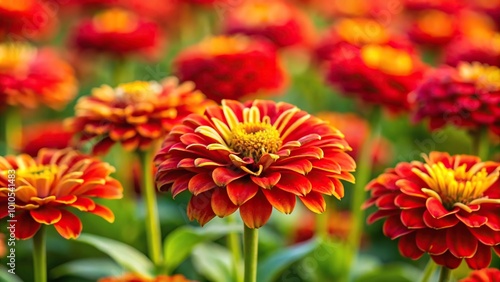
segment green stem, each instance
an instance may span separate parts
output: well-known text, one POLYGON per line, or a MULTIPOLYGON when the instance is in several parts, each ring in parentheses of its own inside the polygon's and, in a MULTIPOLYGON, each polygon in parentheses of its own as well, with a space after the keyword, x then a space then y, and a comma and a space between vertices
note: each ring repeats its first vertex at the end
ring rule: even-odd
POLYGON ((244 224, 244 269, 245 267, 244 276, 244 282, 256 282, 257 272, 258 250, 258 229, 253 229, 248 227, 244 224))
POLYGON ((33 238, 33 250, 34 272, 34 282, 47 282, 47 271, 46 248, 46 237, 45 226, 42 225, 38 231, 33 238))
POLYGON ((317 237, 322 239, 326 239, 328 236, 328 221, 329 215, 328 210, 321 214, 316 214, 315 217, 316 222, 315 223, 315 232, 317 237))
POLYGON ((8 107, 6 111, 5 122, 5 139, 6 149, 5 154, 14 154, 17 150, 21 148, 22 144, 21 142, 22 136, 22 120, 21 116, 19 112, 19 108, 15 107, 8 107))
POLYGON ((139 151, 138 153, 141 163, 142 181, 142 191, 144 203, 146 210, 146 231, 149 255, 154 264, 158 267, 162 266, 163 259, 162 256, 162 251, 161 234, 157 203, 155 187, 154 188, 152 165, 153 149, 148 151, 139 151))
POLYGON ((117 86, 121 83, 127 82, 128 80, 129 75, 128 66, 127 62, 125 58, 118 58, 114 63, 113 78, 112 76, 115 86, 117 86))
MULTIPOLYGON (((240 264, 242 256, 241 254, 241 250, 239 234, 235 232, 230 232, 228 235, 227 240, 227 244, 231 252, 233 260, 234 274, 236 278, 236 282, 241 282, 243 277, 242 277, 240 269, 240 264)), ((234 215, 231 215, 227 217, 228 224, 232 224, 236 222, 234 215)))
POLYGON ((449 268, 442 266, 441 269, 439 278, 438 282, 448 282, 450 281, 451 271, 449 268))
POLYGON ((420 281, 421 282, 428 282, 435 270, 437 265, 436 265, 432 259, 429 259, 429 260, 424 270, 424 272, 420 281))
POLYGON ((482 162, 488 159, 489 155, 489 141, 488 132, 487 128, 484 127, 480 129, 471 133, 472 139, 473 150, 473 154, 481 158, 482 162))

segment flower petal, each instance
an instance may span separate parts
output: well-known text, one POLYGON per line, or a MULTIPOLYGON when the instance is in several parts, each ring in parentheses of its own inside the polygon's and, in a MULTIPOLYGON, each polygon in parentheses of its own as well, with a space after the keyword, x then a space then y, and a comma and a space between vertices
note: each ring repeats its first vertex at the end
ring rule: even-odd
POLYGON ((242 219, 246 226, 250 228, 259 228, 265 224, 269 219, 271 215, 272 211, 272 207, 265 197, 262 193, 257 193, 257 195, 248 201, 240 207, 240 214, 242 219))
POLYGON ((31 213, 27 211, 23 211, 18 213, 17 213, 14 219, 15 221, 16 219, 19 224, 23 224, 17 228, 15 233, 16 239, 24 240, 32 238, 38 231, 41 225, 41 224, 35 221, 30 214, 31 213))
POLYGON ((465 259, 467 264, 470 268, 475 270, 480 269, 487 268, 490 264, 492 260, 491 250, 490 247, 482 244, 479 244, 477 250, 477 251, 473 257, 465 259))
POLYGON ((261 190, 271 205, 279 211, 286 214, 290 214, 293 210, 295 206, 296 202, 296 195, 284 191, 280 189, 264 189, 261 190))
POLYGON ((500 231, 495 231, 491 229, 486 226, 481 226, 483 227, 475 228, 470 228, 469 230, 481 243, 490 246, 500 245, 500 231))
POLYGON ((312 191, 318 192, 322 194, 328 195, 332 195, 337 194, 336 191, 334 183, 328 178, 325 174, 318 171, 311 171, 307 176, 308 179, 311 183, 312 187, 312 191))
POLYGON ((76 208, 81 211, 86 211, 93 210, 95 207, 95 202, 92 200, 88 198, 82 197, 78 197, 78 198, 71 206, 76 208))
POLYGON ((89 212, 101 217, 102 218, 111 223, 113 223, 115 219, 115 217, 113 213, 110 209, 106 207, 101 205, 95 204, 95 206, 93 210, 89 211, 89 212))
POLYGON ((284 164, 280 163, 281 164, 276 164, 271 167, 274 170, 289 170, 300 174, 305 175, 311 171, 313 167, 311 162, 309 160, 305 159, 299 159, 292 162, 288 162, 284 164))
POLYGON ((266 189, 271 189, 278 183, 281 178, 281 174, 278 172, 274 172, 272 173, 268 173, 264 175, 256 176, 251 175, 250 178, 252 181, 260 187, 266 189))
POLYGON ((299 196, 299 198, 306 207, 310 210, 315 213, 322 213, 325 211, 326 207, 326 203, 323 197, 323 195, 317 192, 313 191, 311 191, 311 192, 304 196, 299 196))
POLYGON ((225 188, 215 188, 211 200, 211 207, 213 211, 216 215, 220 217, 224 217, 229 215, 235 212, 238 208, 238 206, 232 203, 232 202, 228 196, 227 192, 225 188))
POLYGON ((189 180, 188 184, 188 188, 191 193, 196 196, 202 193, 210 190, 216 187, 216 185, 212 179, 212 176, 208 173, 200 173, 202 174, 197 174, 195 175, 189 180))
POLYGON ((255 196, 260 189, 257 185, 247 178, 245 178, 230 182, 227 186, 227 193, 233 204, 240 206, 255 196))
POLYGON ((414 260, 418 259, 425 253, 419 249, 416 244, 415 236, 415 232, 408 234, 401 237, 398 242, 398 247, 402 255, 406 257, 410 258, 414 260))
POLYGON ((303 196, 308 194, 312 190, 312 186, 309 180, 304 176, 300 174, 296 173, 282 172, 280 181, 275 186, 283 190, 294 194, 298 196, 303 196))
POLYGON ((456 225, 459 221, 456 216, 453 215, 441 218, 442 219, 437 219, 432 216, 428 210, 425 210, 423 215, 423 219, 426 225, 431 228, 438 229, 442 229, 451 227, 456 225))
POLYGON ((419 208, 421 209, 412 209, 402 210, 400 216, 401 221, 404 225, 410 229, 415 229, 426 228, 423 218, 424 208, 419 208))
POLYGON ((448 211, 443 205, 440 200, 439 200, 435 198, 431 197, 427 199, 426 204, 427 209, 432 217, 439 219, 454 213, 458 212, 458 209, 453 209, 452 211, 448 211))
POLYGON ((458 224, 453 228, 448 229, 446 233, 446 240, 449 250, 455 257, 462 258, 469 258, 473 256, 476 252, 478 247, 478 241, 475 237, 463 224, 458 224))
POLYGON ((416 243, 419 248, 423 251, 428 253, 432 255, 440 255, 445 253, 448 249, 445 238, 444 239, 446 230, 436 230, 427 228, 425 229, 421 229, 416 231, 416 243))
POLYGON ((439 255, 431 255, 432 260, 433 259, 435 263, 442 266, 446 266, 447 268, 454 269, 458 267, 462 261, 462 259, 454 256, 448 251, 443 254, 439 255))
POLYGON ((399 194, 394 200, 395 205, 402 209, 408 209, 421 207, 425 206, 425 200, 419 197, 410 196, 406 194, 399 194))
POLYGON ((475 213, 471 213, 463 212, 461 213, 457 213, 456 216, 459 220, 467 226, 472 228, 476 228, 481 226, 487 223, 488 219, 487 217, 482 216, 475 213))
POLYGON ((211 198, 213 193, 213 189, 209 191, 205 192, 192 196, 188 204, 187 213, 189 219, 192 220, 196 219, 200 223, 201 227, 215 217, 215 214, 211 206, 211 198))
POLYGON ((62 215, 62 216, 61 220, 54 224, 54 226, 59 234, 64 238, 67 239, 76 239, 80 234, 82 230, 82 224, 79 218, 73 214, 68 211, 64 210, 60 210, 62 215))
POLYGON ((53 208, 47 207, 40 208, 36 209, 34 209, 29 211, 33 219, 39 223, 41 223, 49 225, 53 224, 61 220, 62 216, 61 210, 53 208))
POLYGON ((383 231, 384 235, 392 239, 395 239, 404 235, 405 235, 415 231, 414 230, 409 229, 401 223, 401 221, 398 215, 395 215, 388 217, 383 226, 383 231))
POLYGON ((214 169, 212 173, 212 176, 213 180, 217 186, 225 186, 229 183, 246 175, 247 173, 241 170, 232 170, 225 167, 219 167, 215 169, 214 169))

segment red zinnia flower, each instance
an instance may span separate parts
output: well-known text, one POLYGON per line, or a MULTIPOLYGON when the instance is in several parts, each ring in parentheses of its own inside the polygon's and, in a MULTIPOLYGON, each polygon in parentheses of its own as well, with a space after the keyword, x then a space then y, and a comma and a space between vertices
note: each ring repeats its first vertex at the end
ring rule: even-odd
POLYGON ((476 63, 461 63, 458 67, 454 68, 448 66, 444 66, 430 73, 410 96, 415 104, 414 120, 419 121, 425 118, 430 118, 430 126, 433 130, 444 126, 449 123, 462 127, 473 130, 479 129, 479 127, 486 127, 490 129, 499 136, 500 134, 500 68, 476 63))
MULTIPOLYGON (((10 183, 8 175, 12 175, 11 171, 15 171, 15 219, 18 223, 16 230, 16 239, 27 239, 34 236, 42 224, 54 226, 59 234, 66 239, 77 238, 82 230, 82 224, 78 217, 71 212, 69 208, 72 207, 78 210, 95 214, 110 222, 114 222, 114 216, 111 210, 94 202, 91 198, 118 199, 122 197, 122 187, 120 183, 109 176, 115 169, 109 165, 70 149, 59 150, 41 149, 36 158, 25 155, 0 157, 0 202, 2 207, 7 207, 10 183)), ((9 213, 7 208, 3 208, 0 214, 0 219, 7 217, 9 213)))
POLYGON ((154 81, 149 82, 141 81, 121 84, 114 88, 106 85, 93 89, 91 96, 81 98, 75 106, 76 117, 67 120, 67 126, 75 132, 81 132, 79 141, 86 141, 96 138, 101 139, 93 146, 93 152, 97 154, 106 153, 115 142, 120 142, 126 150, 148 150, 152 145, 153 141, 158 140, 165 136, 172 127, 178 123, 186 116, 194 112, 202 112, 206 106, 213 104, 213 101, 207 100, 201 92, 195 91, 193 82, 186 82, 179 85, 176 77, 171 77, 164 80, 161 84, 154 81))
POLYGON ((415 88, 422 77, 426 68, 424 64, 413 54, 405 50, 399 49, 395 49, 386 45, 369 44, 360 48, 346 45, 335 54, 332 54, 329 63, 327 77, 330 83, 340 88, 347 94, 352 95, 356 95, 364 102, 382 105, 394 112, 409 110, 410 106, 407 100, 407 94, 415 88))
POLYGON ((478 62, 484 64, 500 67, 500 33, 494 33, 476 38, 464 37, 449 44, 445 50, 445 63, 452 66, 457 66, 461 61, 468 62, 478 62))
POLYGON ((225 29, 227 33, 232 34, 242 33, 242 34, 262 36, 272 41, 278 47, 286 47, 299 44, 306 45, 310 42, 310 35, 312 28, 306 16, 292 6, 282 1, 252 1, 244 2, 240 5, 233 8, 225 18, 225 29))
POLYGON ((36 156, 39 150, 43 148, 59 149, 63 149, 70 146, 74 132, 68 131, 64 126, 62 122, 56 121, 49 122, 44 122, 28 125, 30 126, 23 127, 22 140, 22 145, 20 149, 20 152, 27 154, 31 156, 36 156))
POLYGON ((137 274, 127 273, 122 276, 116 277, 107 277, 99 279, 98 282, 189 282, 192 280, 189 280, 183 276, 179 274, 171 276, 161 275, 154 277, 155 278, 144 277, 137 274))
POLYGON ((477 270, 473 271, 469 276, 463 279, 459 280, 459 282, 499 282, 500 280, 500 270, 495 268, 484 268, 486 269, 477 270))
POLYGON ((239 210, 244 223, 251 228, 259 228, 267 222, 274 206, 278 211, 288 214, 294 210, 297 196, 307 208, 316 213, 322 213, 326 207, 323 195, 332 195, 339 199, 345 194, 340 178, 352 182, 355 178, 350 174, 355 168, 355 162, 345 151, 350 149, 342 134, 329 126, 323 121, 310 115, 287 103, 259 100, 249 101, 244 104, 231 100, 222 100, 222 106, 208 107, 204 115, 191 115, 171 131, 156 158, 158 169, 156 180, 159 190, 170 190, 174 197, 185 190, 193 194, 187 208, 188 218, 198 220, 202 226, 216 216, 225 217, 239 210))
MULTIPOLYGON (((329 236, 341 241, 347 241, 351 228, 353 220, 352 215, 349 211, 335 211, 332 213, 328 214, 328 218, 327 229, 329 236)), ((292 238, 294 244, 309 240, 309 239, 313 238, 315 233, 317 229, 316 224, 317 219, 313 214, 309 213, 304 213, 295 221, 293 233, 292 238)))
POLYGON ((88 50, 98 52, 104 52, 113 55, 124 56, 131 53, 137 53, 149 56, 154 55, 158 51, 161 44, 161 36, 159 27, 154 23, 141 18, 129 11, 118 8, 113 8, 104 11, 98 14, 91 19, 87 19, 82 21, 73 32, 72 44, 80 51, 88 50))
POLYGON ((367 190, 371 191, 371 198, 365 203, 365 207, 375 206, 379 209, 368 217, 368 224, 382 218, 386 218, 383 228, 384 234, 392 239, 399 238, 399 249, 402 255, 413 259, 417 259, 427 252, 437 264, 453 269, 459 266, 463 258, 471 269, 487 268, 491 260, 491 247, 500 256, 500 163, 492 162, 482 162, 478 157, 466 155, 451 156, 447 153, 431 152, 429 156, 424 156, 425 163, 414 161, 410 163, 400 163, 394 169, 390 169, 367 185, 367 190))
POLYGON ((49 6, 46 1, 32 0, 4 0, 0 2, 0 39, 12 39, 16 40, 35 39, 46 36, 51 33, 55 26, 56 20, 57 19, 54 15, 50 14, 52 7, 49 6))
POLYGON ((284 81, 284 74, 277 56, 274 46, 266 42, 238 35, 229 37, 223 36, 209 38, 197 45, 187 49, 179 54, 174 64, 181 81, 193 81, 200 90, 209 98, 219 103, 222 99, 239 99, 252 94, 256 94, 260 91, 275 91, 283 87, 284 81))
POLYGON ((46 49, 38 50, 35 48, 22 43, 5 43, 0 45, 0 107, 5 105, 18 106, 29 108, 36 108, 40 103, 55 109, 60 109, 73 99, 76 93, 77 88, 73 69, 65 62, 58 58, 52 50, 46 49))

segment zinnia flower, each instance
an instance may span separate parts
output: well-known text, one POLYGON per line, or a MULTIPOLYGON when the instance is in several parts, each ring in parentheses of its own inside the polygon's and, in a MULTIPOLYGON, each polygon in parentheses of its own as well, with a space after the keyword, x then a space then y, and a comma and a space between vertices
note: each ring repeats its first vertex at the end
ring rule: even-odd
MULTIPOLYGON (((329 236, 341 241, 346 241, 349 235, 351 228, 353 220, 352 215, 349 211, 335 211, 328 214, 328 218, 327 229, 329 236)), ((309 213, 304 213, 295 221, 294 228, 292 236, 293 244, 294 244, 306 241, 314 237, 314 235, 317 229, 316 226, 317 219, 313 214, 309 213)))
POLYGON ((386 218, 383 228, 384 234, 391 239, 399 238, 398 246, 402 255, 412 259, 419 259, 424 253, 428 253, 436 263, 451 269, 457 268, 464 258, 470 268, 477 269, 488 267, 491 261, 491 248, 500 256, 500 163, 492 162, 482 162, 478 157, 466 155, 451 156, 447 153, 431 152, 429 156, 424 156, 425 162, 415 161, 408 163, 400 163, 394 168, 388 170, 368 184, 367 190, 371 191, 371 198, 365 203, 365 207, 374 206, 379 209, 369 216, 368 224, 380 219, 386 218))
POLYGON ((459 282, 496 282, 500 281, 500 270, 495 268, 486 268, 484 269, 472 271, 469 276, 463 279, 459 280, 459 282))
POLYGON ((224 28, 227 33, 232 34, 242 33, 248 35, 256 35, 264 37, 272 41, 278 47, 286 47, 299 44, 306 45, 310 42, 312 29, 307 17, 292 6, 282 1, 260 1, 247 1, 231 9, 229 13, 225 16, 224 28))
POLYGON ((368 44, 360 48, 346 45, 340 50, 336 54, 332 54, 328 67, 327 79, 332 84, 340 88, 348 95, 356 95, 362 102, 381 105, 394 112, 409 110, 410 106, 407 100, 407 94, 415 88, 422 77, 426 69, 425 65, 413 54, 405 50, 400 49, 396 49, 386 45, 368 44))
POLYGON ((157 276, 153 278, 143 277, 137 274, 127 273, 123 275, 118 277, 107 277, 99 279, 98 282, 189 282, 192 280, 189 280, 183 276, 179 274, 171 276, 161 275, 157 276))
POLYGON ((59 149, 63 149, 71 146, 71 141, 74 133, 66 129, 62 122, 58 121, 51 121, 49 122, 42 122, 33 124, 23 127, 22 140, 22 145, 19 151, 33 157, 37 155, 39 150, 43 148, 59 149))
POLYGON ((5 105, 18 106, 29 108, 36 108, 40 103, 55 109, 60 109, 73 99, 76 93, 77 88, 73 69, 65 62, 58 58, 52 50, 46 49, 39 50, 26 44, 20 43, 4 43, 0 45, 0 107, 5 105))
POLYGON ((186 190, 193 194, 188 205, 187 214, 191 220, 196 219, 202 226, 216 216, 225 217, 239 210, 244 223, 250 228, 259 228, 267 222, 274 208, 283 213, 288 214, 292 212, 296 203, 296 196, 310 210, 316 213, 321 213, 327 208, 323 195, 332 195, 339 199, 344 196, 344 188, 339 179, 354 181, 353 176, 349 173, 355 170, 355 162, 345 151, 350 149, 342 134, 329 126, 323 121, 310 115, 287 103, 261 100, 249 101, 244 104, 233 100, 222 100, 222 106, 209 107, 203 115, 192 114, 172 130, 165 140, 162 148, 156 157, 158 168, 156 182, 159 189, 164 191, 169 190, 174 197, 186 190))
POLYGON ((464 37, 450 43, 446 48, 444 53, 445 55, 445 63, 451 66, 456 66, 461 62, 477 62, 488 65, 500 67, 500 33, 492 33, 492 34, 476 38, 464 37))
POLYGON ((261 91, 276 91, 284 86, 284 74, 277 56, 274 46, 269 43, 239 35, 234 36, 219 36, 206 39, 200 43, 181 52, 177 57, 174 63, 174 67, 181 81, 193 81, 200 90, 209 98, 217 102, 223 99, 241 99, 246 96, 254 95, 261 91))
POLYGON ((155 56, 161 44, 161 36, 159 27, 154 23, 139 17, 133 12, 118 8, 112 8, 100 12, 91 19, 86 19, 81 22, 73 32, 71 43, 78 51, 87 51, 102 52, 118 56, 124 56, 132 53, 136 53, 148 56, 155 56))
POLYGON ((472 130, 476 130, 482 127, 488 128, 498 135, 500 135, 500 69, 497 67, 479 64, 480 63, 461 63, 458 67, 454 68, 447 66, 441 67, 429 74, 415 90, 410 96, 415 105, 414 120, 419 121, 425 118, 430 119, 430 128, 434 130, 442 127, 447 124, 453 124, 457 126, 472 130))
MULTIPOLYGON (((93 198, 118 199, 122 197, 122 187, 120 183, 109 176, 115 170, 112 166, 68 148, 63 150, 42 149, 35 158, 25 154, 14 156, 0 157, 0 202, 2 206, 7 208, 10 189, 9 175, 14 171, 15 179, 15 215, 13 219, 17 220, 16 239, 27 239, 33 237, 37 232, 42 224, 54 226, 59 234, 66 239, 77 238, 82 230, 82 224, 79 218, 72 213, 70 208, 95 214, 110 222, 114 222, 114 214, 106 207, 95 203, 93 198)), ((10 216, 8 209, 4 208, 0 213, 0 219, 10 216)))
POLYGON ((54 29, 57 17, 51 14, 50 13, 52 7, 47 2, 49 1, 29 0, 5 0, 0 2, 0 39, 14 40, 37 39, 49 35, 54 29))
POLYGON ((169 77, 160 83, 153 81, 138 81, 121 84, 114 88, 106 85, 93 89, 91 96, 80 98, 75 107, 76 116, 66 121, 68 128, 75 132, 81 132, 79 137, 80 141, 87 141, 93 139, 100 139, 97 143, 93 145, 93 153, 98 154, 105 154, 114 143, 119 142, 127 150, 146 150, 150 148, 153 142, 165 136, 172 127, 189 114, 196 112, 202 112, 207 105, 212 105, 212 101, 205 99, 204 94, 194 90, 193 82, 186 82, 179 85, 176 77, 169 77))

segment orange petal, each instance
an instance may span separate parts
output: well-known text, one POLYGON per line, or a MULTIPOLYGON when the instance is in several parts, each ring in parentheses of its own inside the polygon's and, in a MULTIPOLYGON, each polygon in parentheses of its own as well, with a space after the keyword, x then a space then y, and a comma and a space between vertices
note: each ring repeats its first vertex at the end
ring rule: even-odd
POLYGON ((189 181, 193 176, 193 174, 187 174, 185 175, 180 175, 174 182, 171 187, 171 192, 173 197, 175 197, 180 193, 188 189, 188 185, 189 181))
POLYGON ((62 217, 60 221, 54 224, 54 226, 58 232, 63 238, 68 239, 76 239, 80 234, 82 230, 82 224, 78 217, 71 213, 65 210, 60 210, 62 215, 62 217))
POLYGON ((62 215, 61 210, 53 208, 45 207, 42 208, 30 210, 30 213, 33 219, 39 223, 47 224, 48 225, 56 223, 60 221, 62 217, 62 215))
POLYGON ((227 186, 227 193, 233 204, 240 206, 255 196, 260 189, 255 183, 251 182, 249 178, 245 178, 230 182, 227 186))
POLYGON ((96 205, 94 201, 91 199, 83 197, 78 197, 78 198, 75 202, 71 204, 71 206, 76 208, 81 211, 89 211, 94 209, 96 205))
POLYGON ((140 135, 146 137, 153 139, 155 139, 161 136, 163 128, 159 124, 145 123, 143 124, 140 124, 136 126, 136 128, 140 135))
POLYGON ((192 196, 189 202, 187 209, 187 214, 190 220, 196 219, 202 226, 208 222, 216 216, 211 206, 211 198, 213 193, 213 189, 209 191, 205 192, 198 195, 192 196))
POLYGON ((278 183, 281 178, 281 174, 278 172, 272 172, 274 173, 269 173, 265 175, 257 176, 255 176, 251 175, 250 178, 254 183, 261 187, 265 189, 270 189, 278 183))
POLYGON ((212 175, 213 180, 217 186, 225 186, 229 183, 246 175, 247 174, 243 171, 239 170, 231 170, 225 167, 219 167, 215 169, 214 168, 212 175))
POLYGON ((286 170, 290 170, 297 173, 304 175, 308 173, 312 170, 312 163, 308 160, 304 159, 300 159, 295 161, 289 162, 287 161, 284 165, 282 162, 274 164, 272 167, 273 170, 282 170, 282 169, 286 170))
POLYGON ((262 193, 258 193, 258 194, 244 204, 240 208, 240 214, 242 219, 246 226, 250 228, 259 228, 265 224, 266 224, 270 217, 272 212, 272 207, 262 193))
POLYGON ((215 188, 211 200, 211 207, 215 214, 220 217, 224 217, 229 215, 233 213, 238 209, 237 205, 233 204, 229 197, 228 197, 226 189, 222 188, 215 188))
POLYGON ((113 223, 115 219, 115 217, 113 213, 110 209, 106 207, 101 205, 95 204, 94 209, 90 211, 89 212, 101 217, 102 218, 111 223, 113 223))
POLYGON ((302 202, 307 208, 315 213, 322 213, 325 211, 326 207, 326 203, 323 197, 320 193, 312 191, 305 196, 299 196, 299 198, 302 202))
POLYGON ((294 194, 298 196, 303 196, 307 194, 312 190, 312 186, 309 180, 304 176, 298 173, 282 172, 281 174, 281 178, 275 186, 283 190, 294 194))
POLYGON ((93 155, 105 155, 115 143, 116 142, 111 139, 112 138, 106 137, 97 142, 93 147, 92 152, 93 155))
POLYGON ((296 195, 284 191, 280 189, 263 189, 262 191, 265 196, 271 205, 279 211, 286 214, 290 214, 293 210, 295 206, 296 202, 296 195))
POLYGON ((335 187, 334 185, 327 176, 319 171, 313 171, 308 174, 307 177, 311 183, 312 187, 312 190, 319 193, 329 195, 333 195, 335 192, 335 187))
POLYGON ((216 185, 212 179, 211 175, 208 173, 204 173, 200 174, 197 174, 190 179, 188 183, 188 187, 189 191, 195 195, 195 196, 200 194, 201 193, 208 191, 216 187, 216 185))

